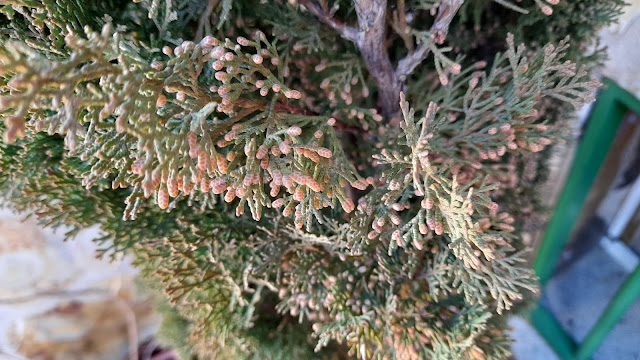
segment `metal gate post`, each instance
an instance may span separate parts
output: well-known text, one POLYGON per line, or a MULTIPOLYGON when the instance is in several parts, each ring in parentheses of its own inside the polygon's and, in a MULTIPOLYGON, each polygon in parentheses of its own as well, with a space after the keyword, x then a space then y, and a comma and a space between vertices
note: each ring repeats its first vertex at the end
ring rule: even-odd
MULTIPOLYGON (((551 277, 589 192, 626 112, 632 110, 640 114, 640 101, 612 81, 605 78, 606 90, 601 92, 599 97, 591 112, 587 126, 580 143, 568 178, 539 248, 533 267, 540 279, 542 289, 551 277)), ((590 358, 636 298, 640 295, 640 266, 638 266, 626 280, 582 343, 578 344, 565 332, 561 325, 550 312, 539 304, 529 315, 530 322, 561 358, 567 360, 582 360, 590 358)))
POLYGON ((543 288, 552 275, 555 267, 560 257, 593 183, 612 143, 621 122, 628 107, 619 100, 624 91, 611 81, 605 81, 607 89, 601 92, 590 114, 586 129, 576 152, 572 167, 562 192, 559 198, 553 215, 547 226, 545 233, 538 250, 533 267, 540 279, 540 284, 543 288))

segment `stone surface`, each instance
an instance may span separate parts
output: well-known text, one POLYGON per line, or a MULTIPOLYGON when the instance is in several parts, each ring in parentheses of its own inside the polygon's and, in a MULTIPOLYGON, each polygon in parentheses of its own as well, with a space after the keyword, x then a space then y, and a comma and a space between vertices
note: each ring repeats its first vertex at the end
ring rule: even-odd
POLYGON ((10 331, 9 336, 17 346, 17 352, 30 359, 95 360, 127 359, 130 352, 129 343, 135 344, 134 349, 138 348, 138 343, 149 338, 155 333, 157 322, 150 305, 144 301, 138 302, 123 297, 116 297, 99 302, 87 303, 72 302, 58 305, 55 309, 24 320, 10 331))
POLYGON ((149 339, 157 330, 160 320, 148 303, 136 295, 134 280, 136 273, 127 258, 112 262, 95 258, 96 245, 91 241, 99 234, 96 229, 81 232, 74 240, 63 242, 64 228, 57 231, 43 229, 33 222, 23 222, 16 216, 5 210, 0 210, 0 359, 21 358, 49 360, 98 360, 127 359, 129 354, 137 349, 139 344, 149 339))

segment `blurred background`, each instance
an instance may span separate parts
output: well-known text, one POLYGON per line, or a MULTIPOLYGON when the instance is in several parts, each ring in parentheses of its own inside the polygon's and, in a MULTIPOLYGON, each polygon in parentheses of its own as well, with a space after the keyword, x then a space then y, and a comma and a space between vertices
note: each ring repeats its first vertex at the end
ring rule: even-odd
POLYGON ((543 290, 538 307, 529 313, 511 317, 514 357, 521 360, 556 359, 610 359, 631 360, 640 359, 640 272, 637 268, 640 251, 640 94, 640 0, 629 1, 619 23, 600 32, 600 42, 608 47, 609 59, 598 75, 607 85, 599 92, 597 102, 582 109, 573 121, 573 140, 557 146, 551 159, 549 180, 540 191, 549 211, 540 221, 546 225, 524 235, 536 251, 533 264, 541 279, 543 290))
MULTIPOLYGON (((640 272, 637 268, 640 251, 640 43, 640 0, 630 0, 620 23, 600 32, 600 43, 609 47, 609 60, 599 73, 606 86, 600 92, 597 102, 579 112, 573 121, 574 140, 558 145, 551 160, 549 181, 539 190, 549 210, 538 222, 544 224, 525 233, 525 240, 537 251, 531 259, 542 280, 543 292, 537 308, 529 309, 511 318, 514 358, 523 360, 554 359, 640 359, 640 272)), ((0 203, 0 359, 128 359, 163 360, 180 359, 180 352, 172 350, 167 339, 180 339, 180 324, 176 322, 162 328, 173 329, 173 335, 160 332, 162 322, 177 321, 157 313, 169 306, 152 290, 136 281, 136 272, 129 259, 99 260, 95 258, 96 245, 91 241, 100 235, 97 229, 82 231, 74 241, 63 242, 65 229, 44 229, 31 221, 22 222, 17 215, 2 209, 0 203)))
POLYGON ((34 221, 23 221, 16 215, 6 210, 0 210, 0 359, 146 359, 163 360, 178 359, 176 352, 163 350, 155 340, 162 320, 156 311, 152 296, 136 283, 136 272, 129 259, 125 258, 112 261, 96 259, 96 245, 92 240, 100 236, 96 228, 83 231, 72 241, 63 241, 65 229, 50 230, 39 227, 34 221))

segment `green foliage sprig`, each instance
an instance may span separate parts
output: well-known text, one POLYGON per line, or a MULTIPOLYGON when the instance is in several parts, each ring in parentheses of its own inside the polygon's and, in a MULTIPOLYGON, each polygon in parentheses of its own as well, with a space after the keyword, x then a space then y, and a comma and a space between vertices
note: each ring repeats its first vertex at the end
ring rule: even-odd
POLYGON ((133 255, 144 276, 157 283, 188 327, 190 351, 204 358, 335 359, 354 357, 371 359, 504 359, 510 353, 504 313, 537 292, 535 273, 526 264, 527 249, 519 236, 538 210, 535 189, 548 147, 559 138, 569 109, 591 101, 599 83, 588 74, 596 59, 582 53, 598 26, 610 23, 620 10, 620 0, 540 1, 315 1, 281 2, 193 0, 93 1, 0 1, 0 123, 6 141, 0 145, 0 196, 8 205, 51 226, 68 226, 68 237, 89 226, 100 226, 102 256, 133 255), (561 29, 594 12, 599 13, 562 41, 545 32, 529 30, 533 26, 561 29))

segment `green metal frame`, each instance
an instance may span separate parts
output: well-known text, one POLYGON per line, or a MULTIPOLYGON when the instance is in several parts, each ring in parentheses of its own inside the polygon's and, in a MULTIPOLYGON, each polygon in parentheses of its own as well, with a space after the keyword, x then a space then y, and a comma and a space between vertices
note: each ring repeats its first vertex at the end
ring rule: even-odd
MULTIPOLYGON (((541 288, 545 286, 551 277, 594 181, 612 143, 625 114, 629 109, 640 114, 640 100, 607 78, 604 82, 606 87, 600 94, 590 114, 585 131, 578 147, 572 167, 551 219, 548 225, 534 262, 533 267, 540 279, 541 288)), ((636 298, 640 295, 640 265, 630 274, 582 343, 577 344, 549 311, 539 304, 537 308, 530 312, 529 319, 532 324, 560 357, 565 360, 581 360, 590 358, 636 298)))

